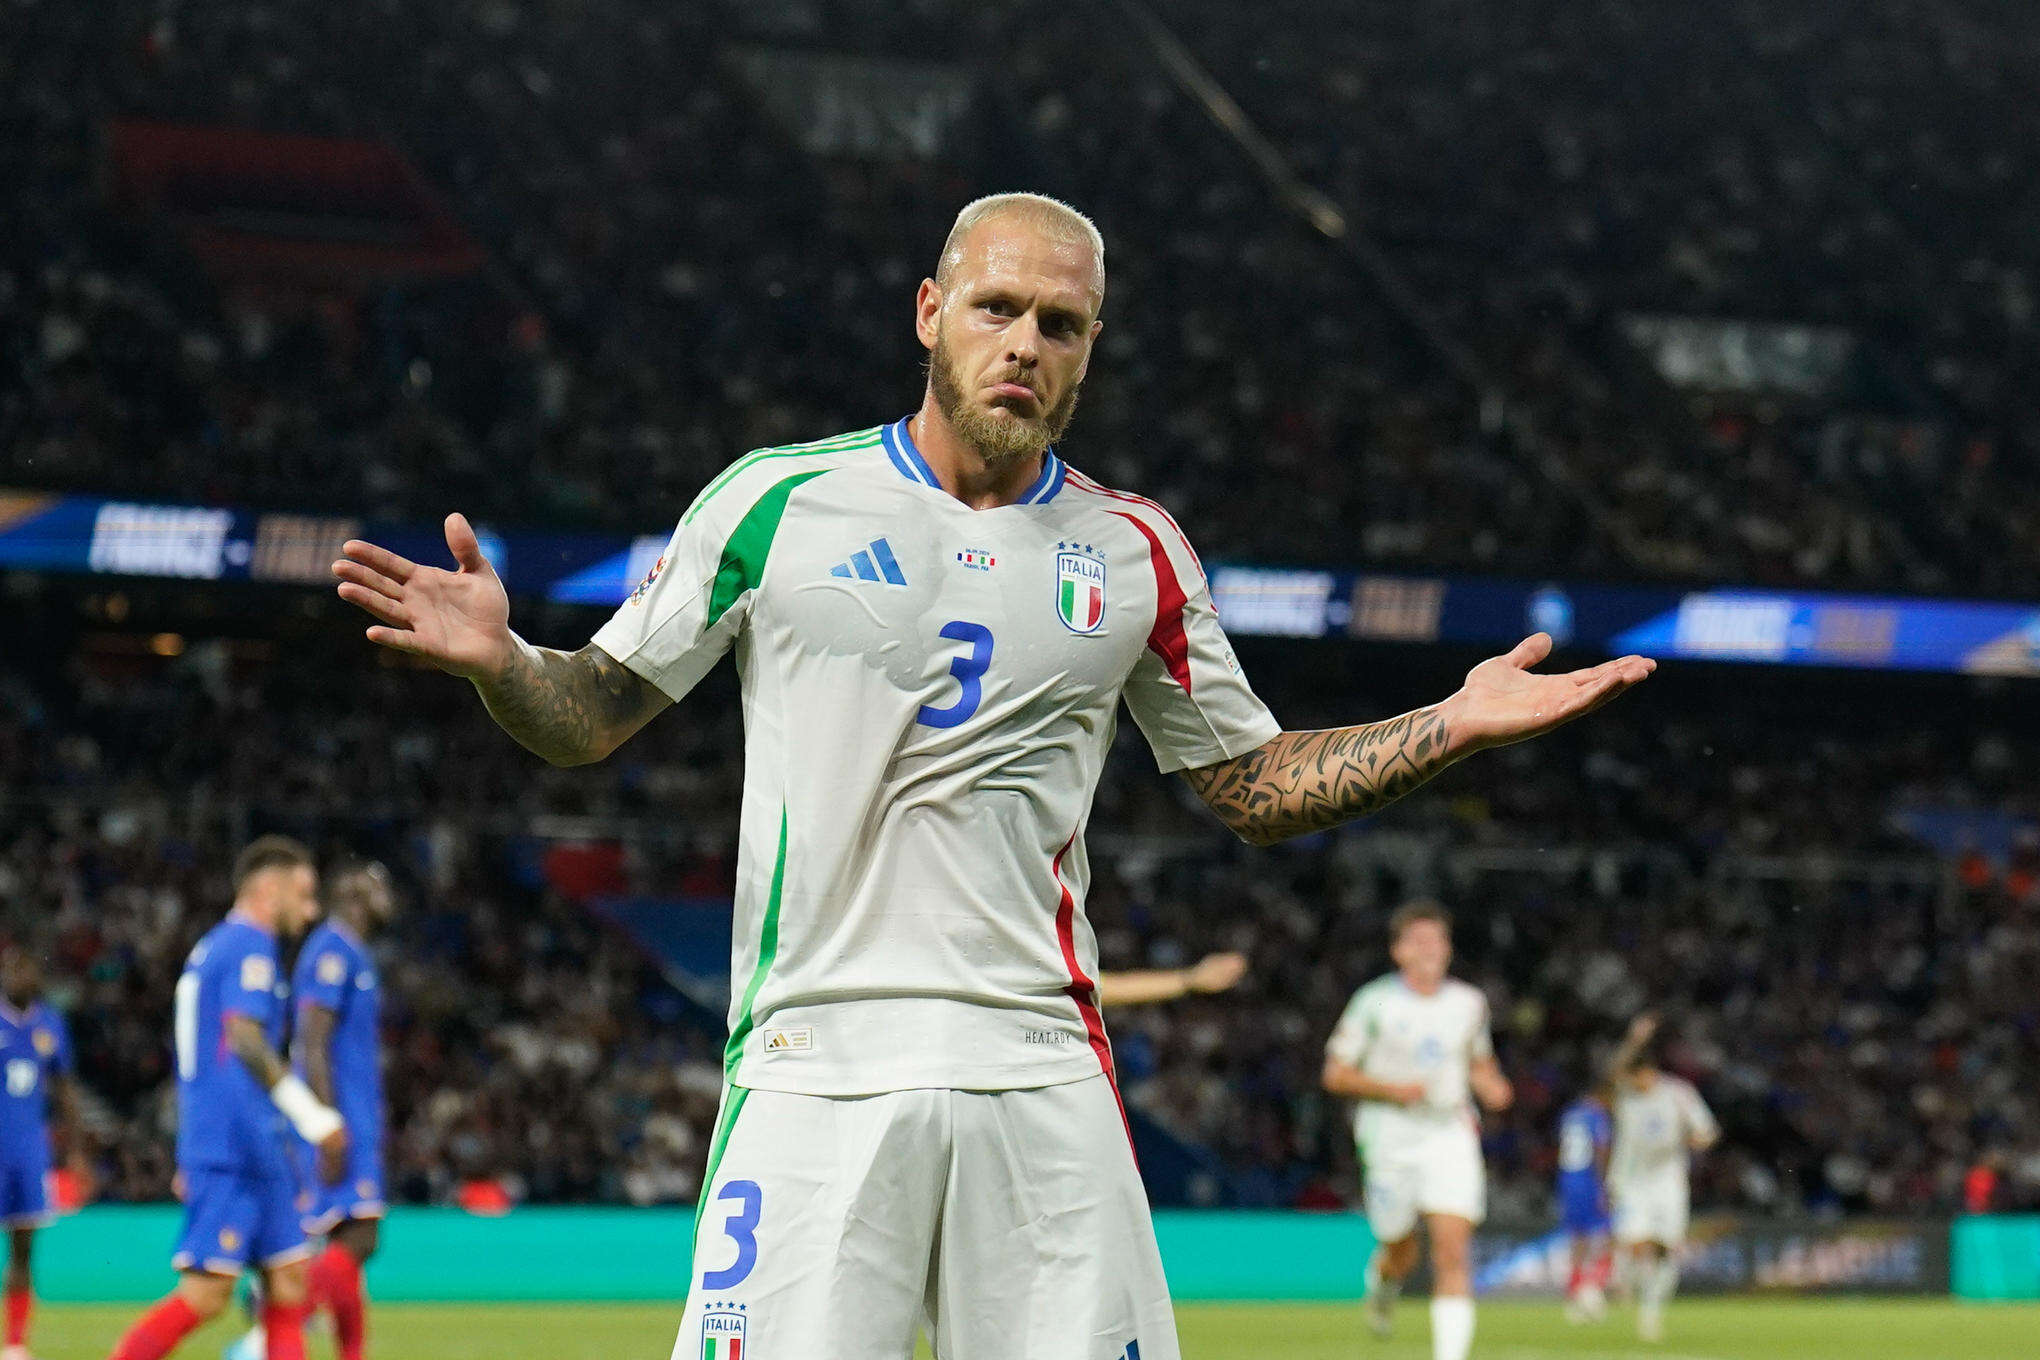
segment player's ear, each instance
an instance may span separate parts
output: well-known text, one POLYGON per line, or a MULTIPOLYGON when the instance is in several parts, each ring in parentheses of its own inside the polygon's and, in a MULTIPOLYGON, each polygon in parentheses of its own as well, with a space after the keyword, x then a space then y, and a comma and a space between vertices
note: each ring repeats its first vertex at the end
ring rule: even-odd
POLYGON ((939 333, 938 320, 943 301, 942 287, 933 278, 925 278, 919 287, 916 303, 916 334, 925 349, 933 350, 939 333))
POLYGON ((1091 323, 1084 356, 1076 380, 1080 383, 1087 377, 1089 364, 1094 354, 1097 341, 1104 327, 1102 320, 1091 323))

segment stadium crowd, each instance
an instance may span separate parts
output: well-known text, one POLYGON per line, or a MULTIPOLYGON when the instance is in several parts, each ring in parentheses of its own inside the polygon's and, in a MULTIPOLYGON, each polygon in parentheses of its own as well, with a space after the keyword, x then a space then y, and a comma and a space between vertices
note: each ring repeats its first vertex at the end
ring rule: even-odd
POLYGON ((1069 454, 1094 475, 1160 496, 1216 555, 2015 593, 2035 579, 2036 454, 2032 232, 2020 199, 2039 142, 2020 75, 2040 38, 2032 15, 2004 8, 1883 0, 1843 17, 1811 0, 1735 5, 1681 26, 1634 0, 1526 6, 1470 24, 1451 5, 1355 3, 1288 23, 1210 3, 1171 7, 1172 19, 1309 180, 1324 185, 1475 373, 1463 373, 1362 268, 1294 222, 1137 40, 1104 6, 1056 26, 996 6, 796 2, 671 7, 616 0, 587 13, 503 0, 380 9, 362 28, 307 0, 262 0, 200 8, 126 0, 90 13, 50 2, 16 7, 23 39, 0 52, 0 163, 19 211, 0 244, 0 479, 433 517, 452 504, 503 521, 650 528, 743 448, 869 424, 911 404, 918 370, 905 302, 959 201, 1022 180, 1093 210, 1113 247, 1110 325, 1069 454), (478 280, 377 287, 348 317, 242 290, 223 303, 160 224, 110 214, 99 194, 107 118, 168 118, 371 137, 407 152, 492 254, 478 280), (966 77, 972 97, 931 156, 886 159, 811 152, 745 75, 747 53, 822 49, 942 64, 966 77), (1751 393, 1699 417, 1619 341, 1621 318, 1639 311, 1846 327, 1873 382, 1810 406, 1751 393))
MULTIPOLYGON (((1701 1164, 1700 1203, 1782 1213, 1837 1207, 1930 1212, 1960 1205, 1969 1170, 2000 1167, 1999 1205, 2040 1204, 2040 1031, 2028 982, 2040 960, 2040 840, 2015 835, 2001 860, 1915 839, 1895 819, 1920 807, 2030 828, 2039 809, 2016 779, 2036 753, 2001 734, 1911 731, 1897 724, 1641 709, 1451 771, 1434 791, 1366 825, 1267 853, 1236 847, 1130 737, 1116 755, 1093 818, 1093 915, 1107 967, 1176 967, 1215 947, 1243 948, 1253 965, 1241 992, 1111 1017, 1130 1103, 1204 1156, 1210 1172, 1191 1193, 1233 1203, 1332 1204, 1354 1192, 1345 1112, 1316 1091, 1322 1040, 1352 988, 1385 969, 1385 914, 1409 896, 1438 895, 1460 913, 1461 972, 1489 992, 1502 1056, 1522 1099, 1487 1129, 1497 1214, 1533 1218, 1545 1209, 1556 1117, 1636 1010, 1658 1008, 1677 1032, 1673 1063, 1699 1083, 1727 1124, 1727 1147, 1701 1164)), ((53 995, 71 1016, 93 1113, 90 1157, 105 1194, 146 1199, 167 1193, 168 1001, 184 950, 223 910, 231 845, 250 830, 283 829, 391 862, 409 905, 378 951, 385 980, 394 1193, 407 1200, 466 1200, 470 1194, 643 1203, 691 1199, 718 1092, 721 1017, 674 991, 653 959, 585 908, 592 892, 698 897, 728 891, 738 764, 727 724, 663 720, 604 766, 555 772, 514 749, 457 683, 339 651, 344 639, 265 658, 215 642, 142 665, 87 650, 48 672, 0 671, 0 907, 8 934, 37 942, 51 960, 53 995)), ((1281 667, 1256 673, 1283 713, 1314 717, 1281 667)))

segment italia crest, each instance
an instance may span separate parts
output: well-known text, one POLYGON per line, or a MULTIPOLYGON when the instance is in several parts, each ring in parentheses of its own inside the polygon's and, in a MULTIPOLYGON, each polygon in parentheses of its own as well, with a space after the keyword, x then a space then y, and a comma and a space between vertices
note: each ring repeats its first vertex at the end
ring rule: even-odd
POLYGON ((1096 633, 1104 622, 1106 599, 1106 566, 1102 556, 1092 546, 1073 543, 1059 543, 1056 559, 1056 600, 1058 616, 1066 627, 1076 634, 1096 633))
POLYGON ((747 1319, 742 1305, 722 1303, 709 1305, 703 1313, 700 1360, 743 1360, 748 1351, 745 1343, 747 1319))

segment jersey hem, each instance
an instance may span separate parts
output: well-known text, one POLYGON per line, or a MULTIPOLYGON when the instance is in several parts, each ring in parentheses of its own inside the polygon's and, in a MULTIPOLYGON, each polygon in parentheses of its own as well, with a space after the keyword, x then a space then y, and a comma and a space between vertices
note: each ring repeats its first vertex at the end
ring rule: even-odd
POLYGON ((767 1074, 755 1077, 740 1068, 728 1080, 733 1087, 787 1094, 839 1098, 855 1098, 926 1089, 988 1093, 1015 1090, 1046 1089, 1104 1076, 1087 1048, 1083 1065, 1069 1071, 1040 1069, 995 1076, 982 1073, 969 1074, 967 1079, 956 1079, 966 1074, 918 1074, 887 1078, 856 1080, 788 1080, 767 1074))
POLYGON ((1181 751, 1172 751, 1165 757, 1157 750, 1157 768, 1160 773, 1169 774, 1202 767, 1237 758, 1266 744, 1284 731, 1282 724, 1271 716, 1243 732, 1223 735, 1212 749, 1185 756, 1181 751))

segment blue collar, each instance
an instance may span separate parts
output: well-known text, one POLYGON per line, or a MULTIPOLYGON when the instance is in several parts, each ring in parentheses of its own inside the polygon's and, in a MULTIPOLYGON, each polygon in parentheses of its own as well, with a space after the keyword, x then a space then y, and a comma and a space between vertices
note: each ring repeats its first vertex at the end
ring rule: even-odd
MULTIPOLYGON (((941 485, 915 444, 909 428, 911 417, 905 417, 882 430, 882 442, 893 465, 907 479, 941 491, 941 485)), ((1044 454, 1041 472, 1035 480, 1013 503, 1022 505, 1047 503, 1059 492, 1067 476, 1067 466, 1050 447, 1044 454)))

